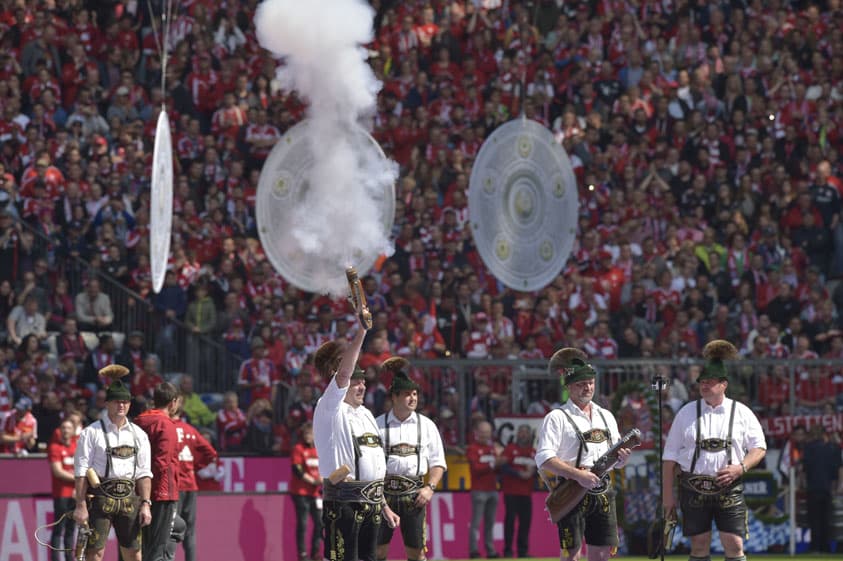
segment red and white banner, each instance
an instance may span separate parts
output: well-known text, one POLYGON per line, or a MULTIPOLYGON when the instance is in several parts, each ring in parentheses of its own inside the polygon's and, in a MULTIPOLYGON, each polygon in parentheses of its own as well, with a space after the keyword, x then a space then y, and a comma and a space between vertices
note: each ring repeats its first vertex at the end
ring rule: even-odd
MULTIPOLYGON (((228 561, 251 561, 267 559, 292 560, 297 559, 295 541, 295 513, 292 501, 287 495, 275 493, 248 493, 244 494, 199 494, 197 506, 197 559, 224 559, 228 561)), ((49 561, 49 550, 36 543, 33 535, 36 528, 53 520, 51 498, 0 498, 0 561, 49 561)), ((435 493, 428 512, 429 559, 462 559, 468 557, 471 502, 470 493, 435 493)), ((533 521, 530 534, 531 554, 536 557, 557 557, 559 552, 555 526, 550 523, 543 509, 544 493, 534 493, 533 498, 533 521)), ((494 527, 495 545, 500 554, 503 549, 503 528, 504 506, 501 497, 494 527)), ((406 559, 401 539, 396 535, 389 554, 390 559, 406 559)), ((107 547, 106 558, 117 558, 117 545, 112 532, 107 547)), ((42 541, 49 541, 49 528, 38 534, 42 541)), ((183 561, 183 553, 180 547, 175 561, 183 561)))
POLYGON ((792 432, 794 427, 801 425, 809 430, 812 426, 822 425, 828 433, 843 432, 843 412, 838 414, 816 415, 803 415, 783 416, 768 418, 761 418, 760 421, 764 431, 768 437, 776 437, 789 436, 792 432))

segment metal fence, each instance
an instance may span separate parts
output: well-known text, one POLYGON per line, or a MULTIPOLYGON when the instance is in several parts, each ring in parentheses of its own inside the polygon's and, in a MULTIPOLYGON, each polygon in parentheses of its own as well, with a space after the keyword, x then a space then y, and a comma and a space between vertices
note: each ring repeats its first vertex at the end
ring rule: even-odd
MULTIPOLYGON (((156 354, 160 361, 160 371, 166 375, 182 373, 188 373, 194 377, 196 392, 219 392, 234 387, 239 366, 243 359, 225 346, 217 335, 195 333, 179 319, 167 318, 162 311, 155 309, 151 300, 135 292, 102 270, 92 266, 90 262, 62 251, 62 240, 46 236, 41 230, 35 229, 25 222, 21 222, 22 226, 35 237, 28 261, 33 262, 37 259, 46 259, 55 276, 68 280, 68 291, 71 297, 83 291, 88 278, 98 278, 103 292, 109 296, 114 317, 114 321, 110 330, 119 344, 130 331, 137 330, 144 332, 145 349, 156 354)), ((90 339, 93 334, 85 333, 86 338, 90 339)))

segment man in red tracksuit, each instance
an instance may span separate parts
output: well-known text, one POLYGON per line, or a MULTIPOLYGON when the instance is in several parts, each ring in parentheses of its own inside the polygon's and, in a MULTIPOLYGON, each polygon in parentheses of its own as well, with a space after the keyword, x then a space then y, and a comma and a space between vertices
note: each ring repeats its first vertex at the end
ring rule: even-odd
POLYGON ((312 422, 305 422, 299 429, 300 441, 292 448, 291 459, 293 474, 289 487, 289 493, 294 503, 296 514, 296 539, 298 551, 298 561, 315 560, 322 559, 320 548, 322 529, 321 480, 319 473, 317 452, 314 443, 312 422), (313 529, 310 545, 310 556, 308 557, 306 546, 307 519, 309 515, 313 522, 313 529))
POLYGON ((184 520, 185 526, 184 538, 182 542, 186 561, 195 561, 195 553, 196 496, 198 488, 195 471, 215 462, 218 457, 216 450, 196 428, 181 418, 184 397, 180 395, 178 401, 178 407, 172 418, 175 424, 178 438, 178 486, 179 490, 178 515, 184 520))
POLYGON ((469 464, 471 484, 472 517, 470 527, 469 558, 479 558, 479 525, 482 517, 484 525, 484 542, 487 558, 495 558, 500 557, 493 545, 493 531, 498 501, 497 478, 497 468, 502 465, 503 461, 496 444, 493 440, 493 430, 490 423, 482 420, 475 428, 475 442, 469 445, 466 452, 466 456, 469 464))
POLYGON ((528 542, 531 523, 532 507, 531 495, 535 482, 536 469, 534 457, 535 451, 532 444, 533 438, 532 430, 529 425, 519 425, 515 441, 508 444, 502 453, 505 463, 501 469, 501 489, 503 493, 505 506, 504 537, 504 557, 513 558, 513 538, 516 517, 518 520, 517 553, 519 558, 528 557, 528 542))
MULTIPOLYGON (((172 561, 176 548, 169 545, 176 526, 177 509, 179 496, 178 481, 178 437, 176 426, 171 417, 178 407, 178 390, 172 383, 164 382, 155 386, 153 396, 153 408, 142 413, 135 418, 134 423, 147 433, 150 442, 151 468, 153 475, 152 484, 151 505, 152 523, 142 529, 142 561, 172 561)), ((179 520, 182 527, 184 522, 179 520)))

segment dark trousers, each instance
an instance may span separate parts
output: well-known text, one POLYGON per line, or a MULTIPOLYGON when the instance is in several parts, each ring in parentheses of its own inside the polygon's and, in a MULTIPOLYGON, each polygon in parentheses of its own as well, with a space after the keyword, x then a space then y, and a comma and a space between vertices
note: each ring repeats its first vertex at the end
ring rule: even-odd
POLYGON ((532 512, 532 501, 530 495, 512 495, 504 494, 505 513, 504 532, 505 544, 504 557, 510 557, 513 551, 512 545, 516 519, 518 519, 517 550, 518 557, 526 557, 528 550, 529 532, 530 532, 532 512))
POLYGON ((67 561, 72 561, 73 557, 75 523, 72 517, 72 514, 75 508, 75 500, 71 497, 53 498, 54 519, 60 522, 53 526, 50 543, 53 549, 51 551, 51 561, 61 561, 62 557, 67 561), (64 552, 56 551, 56 549, 68 549, 64 552), (62 516, 66 513, 68 514, 63 519, 62 516))
POLYGON ((317 507, 317 498, 312 496, 291 495, 295 507, 296 517, 296 537, 297 551, 300 559, 307 556, 308 550, 306 546, 307 530, 307 523, 308 517, 312 520, 313 528, 311 536, 309 554, 311 559, 318 559, 322 532, 322 510, 317 507))
POLYGON ((376 561, 376 549, 379 529, 382 517, 380 504, 353 502, 323 501, 324 545, 324 558, 330 561, 376 561))
POLYGON ((811 534, 811 544, 810 549, 819 552, 830 552, 829 535, 829 529, 832 512, 832 497, 829 492, 813 491, 807 491, 807 503, 809 506, 807 514, 807 519, 811 534))
POLYGON ((142 561, 172 561, 173 555, 168 549, 178 507, 178 501, 157 501, 152 503, 151 512, 152 522, 142 530, 142 561))
POLYGON ((185 561, 195 561, 195 534, 196 512, 196 491, 179 491, 178 515, 184 520, 185 528, 184 537, 182 542, 184 550, 185 561))

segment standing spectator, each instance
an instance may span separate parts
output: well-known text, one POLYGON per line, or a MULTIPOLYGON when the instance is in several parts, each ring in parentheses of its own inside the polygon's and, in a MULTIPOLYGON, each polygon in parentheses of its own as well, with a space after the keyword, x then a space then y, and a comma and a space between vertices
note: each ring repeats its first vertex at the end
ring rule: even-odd
POLYGON ((498 502, 497 477, 497 470, 505 461, 501 454, 500 445, 493 441, 493 432, 492 425, 486 421, 481 421, 476 426, 474 432, 475 441, 467 447, 466 458, 469 464, 471 483, 472 516, 470 528, 469 543, 469 558, 480 558, 480 524, 482 518, 483 524, 483 540, 487 558, 498 558, 499 554, 494 547, 492 534, 498 502))
POLYGON ((521 558, 528 557, 528 548, 532 509, 532 493, 535 482, 536 468, 534 459, 533 434, 529 425, 523 424, 518 427, 515 441, 508 444, 502 454, 504 462, 501 467, 501 488, 504 498, 505 511, 504 534, 504 557, 513 558, 513 541, 516 517, 518 520, 517 557, 521 558))
POLYGON ((826 553, 831 551, 830 547, 832 511, 832 497, 839 492, 843 476, 840 447, 831 441, 822 425, 815 425, 810 432, 809 440, 804 446, 801 464, 806 485, 808 510, 808 522, 811 532, 810 552, 818 553, 826 553))
POLYGON ((321 559, 320 549, 322 528, 322 512, 320 496, 321 486, 321 479, 319 475, 319 462, 313 438, 313 427, 311 422, 305 422, 299 429, 299 440, 292 449, 291 458, 293 477, 290 483, 289 493, 294 504, 296 513, 296 542, 298 554, 298 561, 315 560, 321 559), (312 519, 313 526, 310 544, 309 557, 306 546, 307 517, 312 519))
POLYGON ((59 425, 59 437, 52 440, 47 449, 47 456, 50 467, 52 479, 53 512, 55 518, 58 522, 53 528, 50 544, 51 548, 51 561, 60 561, 62 557, 67 561, 73 561, 73 553, 75 524, 71 515, 75 509, 74 490, 75 486, 74 467, 74 457, 76 449, 77 439, 75 432, 76 427, 71 419, 67 418, 59 425), (63 557, 60 552, 63 548, 65 551, 63 557))
POLYGON ((114 317, 109 296, 100 290, 100 281, 95 277, 89 280, 85 290, 76 295, 75 300, 76 318, 80 330, 98 333, 111 329, 114 317))
POLYGON ((224 394, 223 401, 223 407, 217 412, 216 423, 220 450, 228 452, 240 450, 246 434, 247 426, 247 422, 245 414, 238 406, 238 397, 235 392, 229 391, 224 394))
POLYGON ((176 346, 176 328, 175 321, 179 320, 184 316, 187 306, 187 296, 185 290, 179 285, 176 273, 169 269, 166 274, 164 286, 154 299, 155 309, 164 314, 163 324, 160 330, 156 344, 156 349, 165 361, 174 358, 179 355, 176 346))
POLYGON ((265 346, 261 337, 255 335, 251 342, 252 358, 245 360, 241 365, 238 377, 238 387, 243 393, 245 403, 251 403, 258 399, 266 399, 274 404, 277 390, 277 384, 279 380, 275 366, 270 360, 265 357, 265 346))

